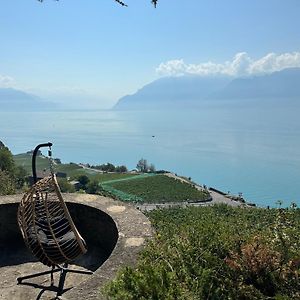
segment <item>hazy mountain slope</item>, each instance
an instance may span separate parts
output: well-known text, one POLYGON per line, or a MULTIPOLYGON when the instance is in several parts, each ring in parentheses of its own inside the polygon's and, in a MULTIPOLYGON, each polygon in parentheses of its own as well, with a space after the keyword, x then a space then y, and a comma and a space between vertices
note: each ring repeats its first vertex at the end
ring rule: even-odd
POLYGON ((212 95, 211 94, 211 98, 222 99, 238 99, 265 98, 300 98, 300 68, 291 68, 269 74, 265 75, 246 78, 240 78, 236 79, 231 82, 225 87, 212 95))
POLYGON ((114 109, 129 109, 152 108, 171 108, 175 106, 184 106, 200 100, 209 96, 213 92, 225 86, 230 80, 227 78, 222 77, 216 78, 209 78, 197 76, 183 76, 179 77, 172 77, 162 78, 152 82, 139 90, 135 94, 122 97, 114 107, 114 109))
POLYGON ((40 98, 34 95, 29 94, 25 92, 11 88, 0 88, 0 103, 1 111, 20 111, 20 110, 24 111, 40 110, 52 108, 54 107, 52 103, 41 100, 40 98))
POLYGON ((232 80, 228 77, 212 77, 190 76, 172 77, 164 78, 154 81, 140 89, 135 94, 122 97, 114 107, 114 109, 126 110, 137 109, 179 108, 189 106, 196 106, 204 100, 209 101, 227 99, 233 99, 276 98, 300 98, 300 68, 291 68, 265 75, 234 79, 232 80))

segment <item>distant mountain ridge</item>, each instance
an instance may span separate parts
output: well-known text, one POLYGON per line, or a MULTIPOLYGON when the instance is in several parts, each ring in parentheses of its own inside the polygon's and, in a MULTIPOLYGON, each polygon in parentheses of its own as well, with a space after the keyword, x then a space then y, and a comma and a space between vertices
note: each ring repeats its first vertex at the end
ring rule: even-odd
POLYGON ((199 99, 208 97, 213 92, 226 86, 230 81, 230 79, 225 77, 212 78, 208 77, 192 76, 183 76, 179 77, 168 77, 159 79, 152 82, 140 89, 135 94, 122 97, 114 107, 114 109, 131 109, 163 107, 176 106, 187 105, 198 100, 199 99))
POLYGON ((135 94, 126 96, 121 98, 113 108, 117 110, 146 109, 172 108, 198 105, 203 101, 210 101, 224 99, 232 99, 277 98, 300 98, 300 68, 291 68, 269 74, 235 79, 228 77, 214 77, 192 76, 171 77, 163 78, 154 81, 140 89, 135 94))
POLYGON ((0 103, 1 111, 20 111, 20 110, 24 111, 31 110, 29 111, 36 110, 42 110, 50 108, 53 108, 53 104, 49 102, 44 101, 37 96, 16 89, 10 88, 0 88, 0 103))
POLYGON ((248 78, 241 78, 235 79, 229 83, 226 87, 211 95, 211 98, 232 99, 238 99, 265 98, 300 98, 300 68, 290 68, 284 70, 261 76, 256 76, 248 78))

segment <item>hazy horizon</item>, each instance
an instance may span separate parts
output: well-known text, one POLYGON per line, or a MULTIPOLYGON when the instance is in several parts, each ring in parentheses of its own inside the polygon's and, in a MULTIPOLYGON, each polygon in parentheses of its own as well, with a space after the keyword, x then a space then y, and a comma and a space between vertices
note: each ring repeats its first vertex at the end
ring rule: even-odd
POLYGON ((192 0, 187 2, 179 1, 160 1, 156 9, 147 1, 128 1, 128 8, 121 7, 114 0, 100 1, 43 1, 5 1, 0 11, 1 26, 0 30, 1 36, 0 87, 10 87, 34 94, 46 100, 55 102, 70 108, 83 102, 87 107, 106 108, 112 107, 122 96, 132 94, 145 85, 163 76, 193 74, 204 76, 212 76, 225 75, 233 78, 248 75, 268 73, 290 67, 300 67, 300 41, 299 34, 300 20, 298 16, 300 5, 298 0, 291 0, 284 2, 277 0, 243 2, 237 1, 216 2, 192 0))

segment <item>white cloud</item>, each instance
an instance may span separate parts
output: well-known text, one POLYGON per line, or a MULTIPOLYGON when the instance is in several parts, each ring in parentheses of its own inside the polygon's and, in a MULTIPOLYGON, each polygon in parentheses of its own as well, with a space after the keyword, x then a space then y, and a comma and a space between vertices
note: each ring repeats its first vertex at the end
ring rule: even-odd
POLYGON ((12 77, 4 75, 1 75, 0 73, 0 87, 4 88, 11 87, 14 85, 15 81, 12 77))
POLYGON ((258 59, 253 59, 245 52, 240 52, 235 55, 232 60, 221 63, 215 63, 210 61, 198 64, 188 64, 182 59, 171 60, 160 64, 156 69, 157 73, 163 76, 174 76, 188 74, 194 74, 204 76, 222 75, 237 76, 252 75, 270 73, 292 67, 300 67, 300 52, 296 52, 280 54, 270 53, 258 59))

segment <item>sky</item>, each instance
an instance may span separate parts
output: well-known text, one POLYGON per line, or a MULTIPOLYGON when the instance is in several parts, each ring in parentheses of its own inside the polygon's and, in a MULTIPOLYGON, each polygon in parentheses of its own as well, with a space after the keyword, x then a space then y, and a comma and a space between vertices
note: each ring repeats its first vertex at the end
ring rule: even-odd
POLYGON ((204 76, 223 74, 231 76, 240 76, 267 73, 289 67, 300 67, 300 0, 181 0, 159 0, 156 10, 148 0, 127 0, 128 7, 122 7, 112 0, 46 0, 42 3, 36 0, 0 0, 0 87, 11 87, 29 92, 48 100, 62 103, 75 107, 82 105, 109 108, 122 96, 133 93, 146 84, 163 76, 189 74, 204 76))

